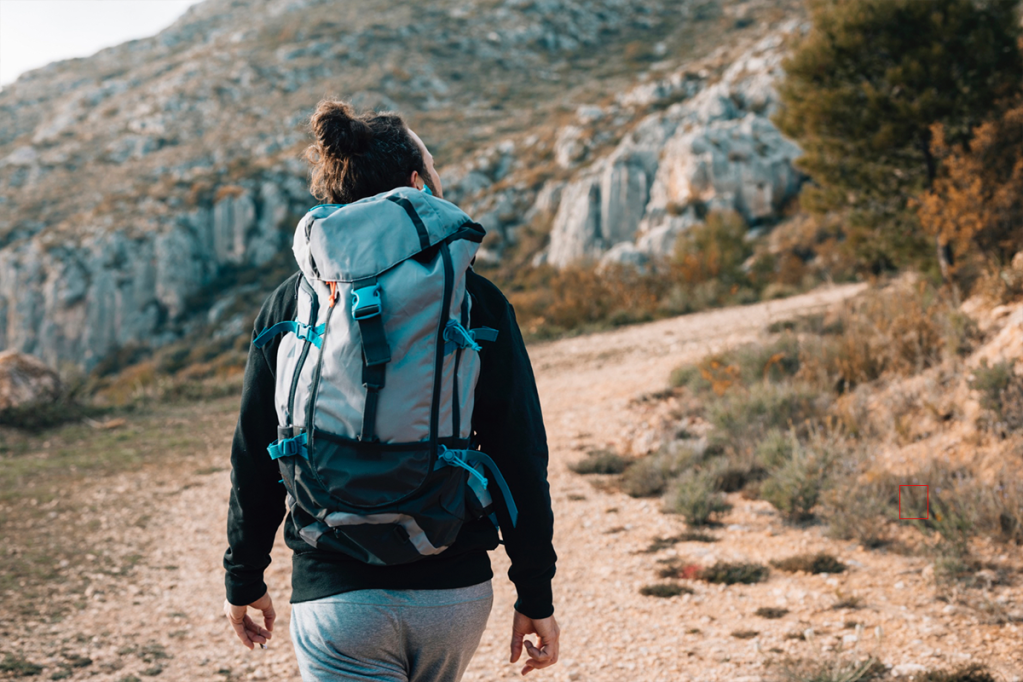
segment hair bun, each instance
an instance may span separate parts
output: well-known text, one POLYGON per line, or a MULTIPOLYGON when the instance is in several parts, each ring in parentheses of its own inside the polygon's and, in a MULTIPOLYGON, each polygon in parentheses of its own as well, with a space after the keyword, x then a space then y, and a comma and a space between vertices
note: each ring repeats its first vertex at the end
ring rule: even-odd
POLYGON ((369 149, 373 134, 369 125, 354 113, 353 109, 348 103, 340 101, 322 103, 310 119, 311 127, 322 151, 327 156, 338 159, 365 153, 369 149))

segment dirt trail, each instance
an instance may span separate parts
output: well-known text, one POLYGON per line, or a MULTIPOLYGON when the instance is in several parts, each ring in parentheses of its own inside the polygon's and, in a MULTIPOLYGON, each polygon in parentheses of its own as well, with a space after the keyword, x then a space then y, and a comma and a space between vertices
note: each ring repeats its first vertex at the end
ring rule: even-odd
MULTIPOLYGON (((990 662, 1006 674, 1023 670, 1019 648, 1002 628, 987 628, 935 601, 927 586, 923 560, 875 553, 823 538, 820 529, 796 530, 783 525, 768 504, 733 498, 734 507, 716 544, 684 543, 655 555, 641 553, 654 537, 676 534, 684 527, 680 518, 659 513, 659 502, 602 492, 566 468, 585 448, 617 443, 635 424, 634 397, 664 388, 673 366, 757 337, 769 322, 829 306, 854 294, 860 287, 843 285, 779 301, 692 315, 605 333, 533 346, 530 351, 540 388, 551 446, 550 478, 556 518, 556 547, 560 556, 555 588, 557 615, 564 631, 561 664, 536 678, 592 681, 760 680, 767 663, 783 654, 810 657, 840 646, 880 652, 887 663, 940 667, 968 660, 990 662), (854 567, 838 577, 774 574, 764 585, 728 587, 697 585, 693 595, 661 599, 639 596, 639 587, 656 581, 656 559, 677 552, 703 563, 719 559, 767 559, 826 548, 854 567), (865 607, 856 611, 831 611, 837 592, 859 595, 865 607), (751 613, 761 605, 783 606, 792 612, 779 621, 756 618, 751 613), (842 628, 852 619, 866 626, 861 642, 851 642, 857 630, 842 628), (785 636, 810 628, 816 633, 806 641, 785 636), (759 630, 755 639, 736 639, 732 631, 759 630), (874 641, 874 627, 883 627, 883 641, 874 641)), ((11 636, 25 651, 78 653, 94 660, 88 667, 70 669, 70 679, 125 681, 155 673, 163 680, 299 679, 287 634, 290 556, 280 539, 266 577, 281 614, 270 650, 249 652, 233 641, 220 612, 223 596, 221 568, 229 475, 221 470, 183 488, 147 472, 125 476, 113 486, 136 501, 150 499, 152 522, 133 534, 143 555, 125 584, 113 583, 98 594, 87 594, 82 609, 65 620, 11 636)), ((494 553, 496 607, 466 680, 496 680, 517 677, 518 667, 507 663, 507 644, 514 592, 505 577, 508 561, 501 550, 494 553)), ((202 428, 213 434, 195 462, 224 467, 234 416, 229 409, 212 410, 202 428)))

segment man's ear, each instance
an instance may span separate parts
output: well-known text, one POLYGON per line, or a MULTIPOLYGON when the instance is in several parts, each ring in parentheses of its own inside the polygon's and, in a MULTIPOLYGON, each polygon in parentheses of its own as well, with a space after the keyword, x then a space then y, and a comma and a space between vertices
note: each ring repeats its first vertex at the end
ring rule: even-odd
POLYGON ((416 170, 413 170, 410 177, 410 182, 409 186, 413 187, 422 191, 422 187, 425 183, 420 176, 416 170))

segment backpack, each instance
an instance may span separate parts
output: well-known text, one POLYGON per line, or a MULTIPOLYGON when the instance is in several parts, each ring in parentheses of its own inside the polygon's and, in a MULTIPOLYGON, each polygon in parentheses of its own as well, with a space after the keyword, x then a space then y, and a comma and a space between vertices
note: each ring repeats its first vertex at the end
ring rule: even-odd
POLYGON ((453 543, 463 523, 486 516, 496 523, 489 483, 496 482, 513 526, 518 514, 505 480, 491 458, 474 448, 471 425, 475 388, 480 369, 479 343, 496 339, 496 329, 470 327, 472 301, 466 290, 466 275, 485 232, 455 205, 414 188, 400 188, 346 205, 322 205, 311 209, 297 226, 293 248, 300 270, 296 319, 278 323, 260 333, 252 343, 261 348, 283 332, 276 360, 275 404, 278 417, 278 440, 269 446, 270 457, 278 462, 287 491, 287 505, 301 537, 314 548, 343 553, 374 565, 404 564, 442 552, 453 543))

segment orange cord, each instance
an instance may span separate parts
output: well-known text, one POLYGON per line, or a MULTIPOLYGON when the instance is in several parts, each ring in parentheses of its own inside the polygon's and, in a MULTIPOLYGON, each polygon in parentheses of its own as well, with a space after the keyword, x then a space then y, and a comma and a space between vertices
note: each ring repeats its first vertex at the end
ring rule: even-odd
POLYGON ((332 308, 334 307, 337 301, 338 295, 338 282, 332 281, 327 283, 330 288, 329 307, 332 308))

